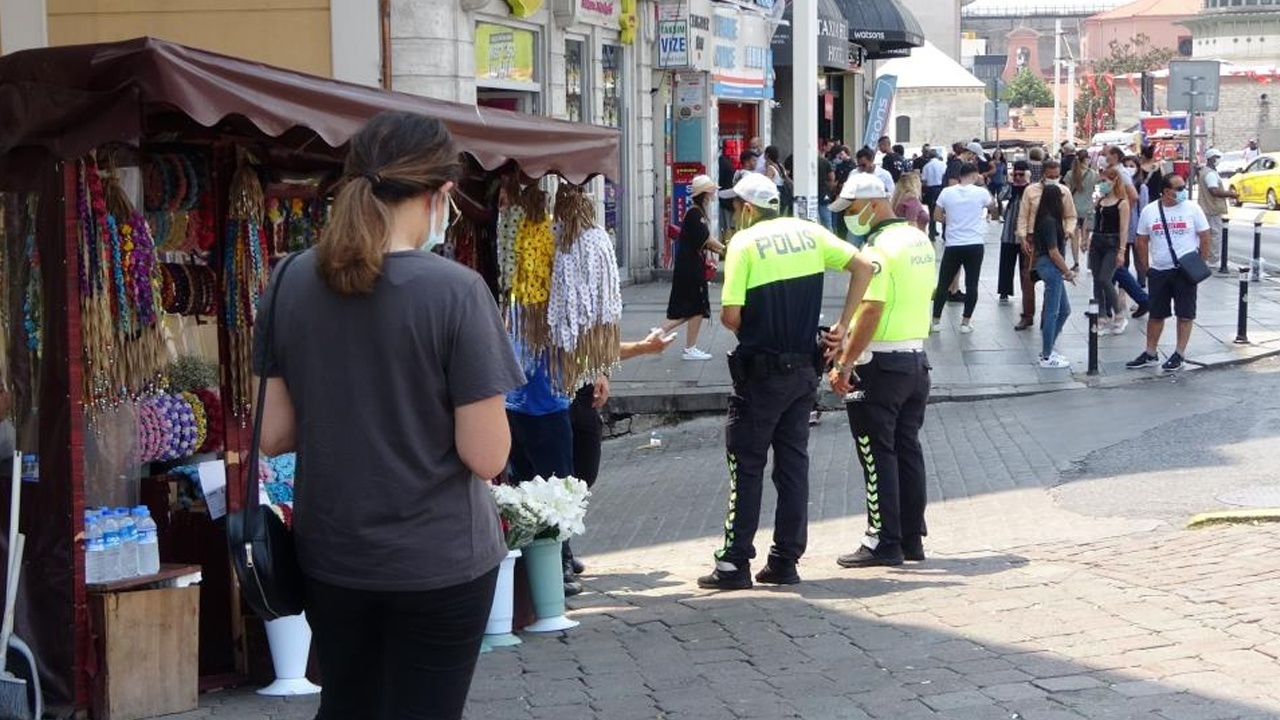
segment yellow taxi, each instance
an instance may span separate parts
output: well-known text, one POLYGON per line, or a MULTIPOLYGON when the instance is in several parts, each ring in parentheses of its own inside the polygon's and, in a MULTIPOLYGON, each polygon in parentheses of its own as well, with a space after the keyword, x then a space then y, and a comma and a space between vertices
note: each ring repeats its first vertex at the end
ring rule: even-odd
POLYGON ((1226 188, 1236 190, 1239 194, 1239 199, 1235 204, 1252 203, 1264 203, 1269 210, 1280 210, 1280 152, 1263 154, 1253 160, 1243 169, 1226 180, 1226 188))

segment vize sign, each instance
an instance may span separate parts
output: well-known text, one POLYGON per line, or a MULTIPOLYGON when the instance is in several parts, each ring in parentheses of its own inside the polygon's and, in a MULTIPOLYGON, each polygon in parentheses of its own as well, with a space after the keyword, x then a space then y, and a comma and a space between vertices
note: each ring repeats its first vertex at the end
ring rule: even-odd
POLYGON ((657 67, 662 68, 681 68, 690 66, 691 62, 689 46, 689 26, 688 19, 683 19, 664 20, 659 23, 657 67))

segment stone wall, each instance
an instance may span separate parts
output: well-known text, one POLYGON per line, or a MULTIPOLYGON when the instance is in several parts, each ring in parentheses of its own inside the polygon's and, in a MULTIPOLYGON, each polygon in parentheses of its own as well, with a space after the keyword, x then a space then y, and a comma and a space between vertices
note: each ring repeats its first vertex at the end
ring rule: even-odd
POLYGON ((985 88, 911 88, 899 89, 895 97, 889 135, 894 136, 894 141, 909 147, 919 147, 926 143, 937 145, 947 145, 958 140, 968 140, 983 136, 984 127, 983 118, 985 88), (910 138, 899 137, 896 132, 899 117, 911 118, 910 138))

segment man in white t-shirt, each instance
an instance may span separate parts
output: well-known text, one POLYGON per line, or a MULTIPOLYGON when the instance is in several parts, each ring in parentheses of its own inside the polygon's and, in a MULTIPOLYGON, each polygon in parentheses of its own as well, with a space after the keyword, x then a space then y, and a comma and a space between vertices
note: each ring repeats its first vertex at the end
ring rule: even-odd
POLYGON ((1201 257, 1208 258, 1211 239, 1209 223, 1202 208, 1190 201, 1185 179, 1177 175, 1166 175, 1160 197, 1142 210, 1137 231, 1135 259, 1140 268, 1146 267, 1150 300, 1150 310, 1145 351, 1125 366, 1131 369, 1151 367, 1159 363, 1157 347, 1166 319, 1176 312, 1177 320, 1176 349, 1161 366, 1163 371, 1172 372, 1182 368, 1186 349, 1196 314, 1197 285, 1186 279, 1178 268, 1177 258, 1198 251, 1201 257))
POLYGON ((966 334, 972 332, 971 319, 976 303, 985 243, 988 217, 996 208, 995 199, 986 188, 977 184, 981 176, 975 164, 965 161, 959 168, 960 184, 944 188, 938 196, 933 218, 946 224, 945 247, 941 262, 933 306, 933 331, 940 331, 942 310, 948 298, 948 289, 953 278, 963 268, 966 288, 962 321, 959 331, 966 334))
POLYGON ((932 218, 936 210, 936 199, 945 185, 946 163, 933 148, 929 148, 928 159, 921 170, 921 177, 923 189, 923 199, 929 210, 930 218, 928 233, 931 241, 937 239, 937 228, 932 218))
POLYGON ((1227 189, 1216 168, 1219 159, 1224 155, 1218 149, 1210 149, 1205 153, 1206 165, 1199 170, 1197 192, 1199 205, 1204 212, 1209 223, 1211 236, 1210 247, 1210 263, 1217 261, 1216 255, 1213 251, 1213 239, 1221 237, 1225 218, 1229 211, 1228 200, 1239 198, 1235 190, 1227 189))
POLYGON ((868 147, 858 150, 855 156, 857 172, 874 175, 882 182, 888 194, 892 197, 895 187, 895 182, 891 174, 881 166, 876 163, 876 152, 868 147))

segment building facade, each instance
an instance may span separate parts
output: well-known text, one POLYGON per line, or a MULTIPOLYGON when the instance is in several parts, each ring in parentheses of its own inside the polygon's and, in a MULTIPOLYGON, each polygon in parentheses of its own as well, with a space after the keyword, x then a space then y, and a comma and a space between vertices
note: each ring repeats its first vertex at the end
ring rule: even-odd
MULTIPOLYGON (((1017 50, 1027 45, 1010 45, 1010 33, 1029 30, 1034 33, 1034 51, 1025 55, 1039 60, 1028 65, 1046 77, 1052 77, 1055 52, 1055 28, 1058 21, 1062 23, 1063 57, 1078 57, 1085 19, 1098 13, 1107 11, 1123 4, 1126 0, 975 0, 961 9, 961 29, 974 38, 987 40, 987 53, 994 55, 1010 55, 1012 64, 1018 65, 1017 50)), ((1027 33, 1020 32, 1018 40, 1025 40, 1027 33)))
POLYGON ((954 60, 961 61, 961 8, 974 2, 976 0, 902 0, 902 4, 913 14, 920 24, 925 38, 946 55, 954 60))
POLYGON ((1264 7, 1275 4, 1268 2, 1233 0, 1204 0, 1204 8, 1199 14, 1182 22, 1193 34, 1192 50, 1194 58, 1215 59, 1236 62, 1280 62, 1280 6, 1264 7))
POLYGON ((1182 23, 1198 14, 1204 0, 1138 0, 1092 17, 1085 19, 1080 49, 1082 58, 1086 63, 1109 56, 1112 41, 1122 45, 1132 42, 1135 37, 1146 36, 1150 41, 1150 47, 1174 50, 1176 57, 1189 57, 1192 53, 1191 31, 1182 23))

